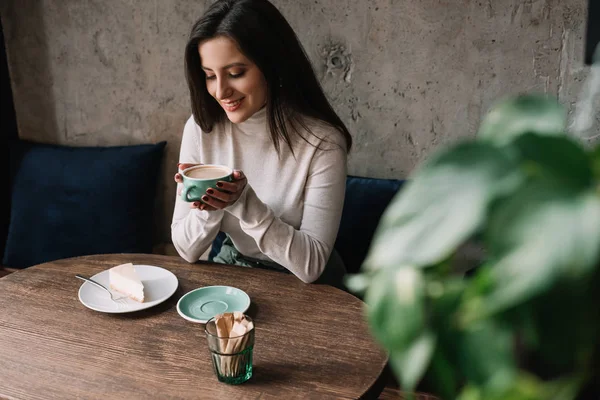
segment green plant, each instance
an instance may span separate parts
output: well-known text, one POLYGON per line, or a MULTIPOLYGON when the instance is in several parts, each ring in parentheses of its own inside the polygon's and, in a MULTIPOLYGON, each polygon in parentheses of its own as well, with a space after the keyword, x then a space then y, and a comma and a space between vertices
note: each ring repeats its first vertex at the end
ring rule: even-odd
POLYGON ((600 329, 600 149, 588 149, 566 133, 566 112, 555 100, 541 95, 521 95, 498 102, 482 121, 476 138, 461 141, 438 151, 417 169, 383 215, 366 259, 359 274, 350 277, 347 283, 353 292, 364 295, 367 316, 373 335, 389 353, 391 366, 403 388, 410 391, 423 381, 445 400, 544 399, 575 399, 590 382, 600 381, 598 366, 600 329), (461 247, 467 243, 480 244, 484 255, 479 265, 467 275, 455 273, 461 247))

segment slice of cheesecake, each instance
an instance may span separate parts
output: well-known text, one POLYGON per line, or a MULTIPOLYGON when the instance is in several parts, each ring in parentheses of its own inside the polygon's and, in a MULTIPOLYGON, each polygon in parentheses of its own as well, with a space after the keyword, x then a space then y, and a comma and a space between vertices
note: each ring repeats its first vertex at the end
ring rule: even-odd
POLYGON ((132 263, 124 263, 126 264, 119 265, 109 269, 109 276, 110 288, 126 295, 133 300, 140 302, 144 302, 144 287, 132 263))

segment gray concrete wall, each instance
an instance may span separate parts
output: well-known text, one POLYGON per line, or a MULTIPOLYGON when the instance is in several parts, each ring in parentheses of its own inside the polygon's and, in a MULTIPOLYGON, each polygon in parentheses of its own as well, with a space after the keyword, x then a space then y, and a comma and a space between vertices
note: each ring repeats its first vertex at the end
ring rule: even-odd
MULTIPOLYGON (((521 92, 548 92, 556 95, 572 111, 589 71, 582 63, 587 0, 274 0, 298 33, 333 104, 353 134, 355 142, 349 165, 350 174, 397 179, 405 176, 437 146, 474 134, 481 117, 494 101, 506 95, 521 92)), ((0 8, 6 38, 20 137, 28 139, 72 145, 110 145, 168 141, 168 152, 163 170, 159 201, 158 240, 168 241, 175 186, 172 177, 176 169, 181 131, 190 111, 183 69, 183 50, 191 25, 210 1, 186 0, 3 0, 0 8)), ((593 132, 600 132, 597 122, 593 132)))

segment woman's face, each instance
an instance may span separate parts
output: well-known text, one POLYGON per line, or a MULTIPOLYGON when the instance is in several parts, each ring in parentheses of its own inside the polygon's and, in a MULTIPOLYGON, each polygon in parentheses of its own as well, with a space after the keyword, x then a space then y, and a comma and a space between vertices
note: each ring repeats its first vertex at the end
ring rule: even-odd
POLYGON ((208 91, 219 103, 225 111, 230 121, 237 124, 245 121, 258 111, 265 105, 267 97, 267 84, 264 76, 257 66, 240 52, 235 41, 222 35, 200 43, 198 49, 203 69, 206 75, 206 86, 208 91))

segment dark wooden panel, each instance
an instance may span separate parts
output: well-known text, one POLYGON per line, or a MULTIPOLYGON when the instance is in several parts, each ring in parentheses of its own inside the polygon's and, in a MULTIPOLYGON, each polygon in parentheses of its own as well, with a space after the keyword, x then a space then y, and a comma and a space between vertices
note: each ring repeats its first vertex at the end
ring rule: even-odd
POLYGON ((1 21, 0 22, 0 70, 1 92, 0 127, 0 264, 3 257, 9 222, 10 198, 9 185, 9 164, 8 141, 17 138, 17 128, 9 73, 5 45, 5 41, 1 21))
POLYGON ((600 42, 600 1, 596 0, 588 0, 588 20, 587 25, 586 48, 586 54, 585 56, 586 64, 591 64, 593 55, 596 48, 600 42))

